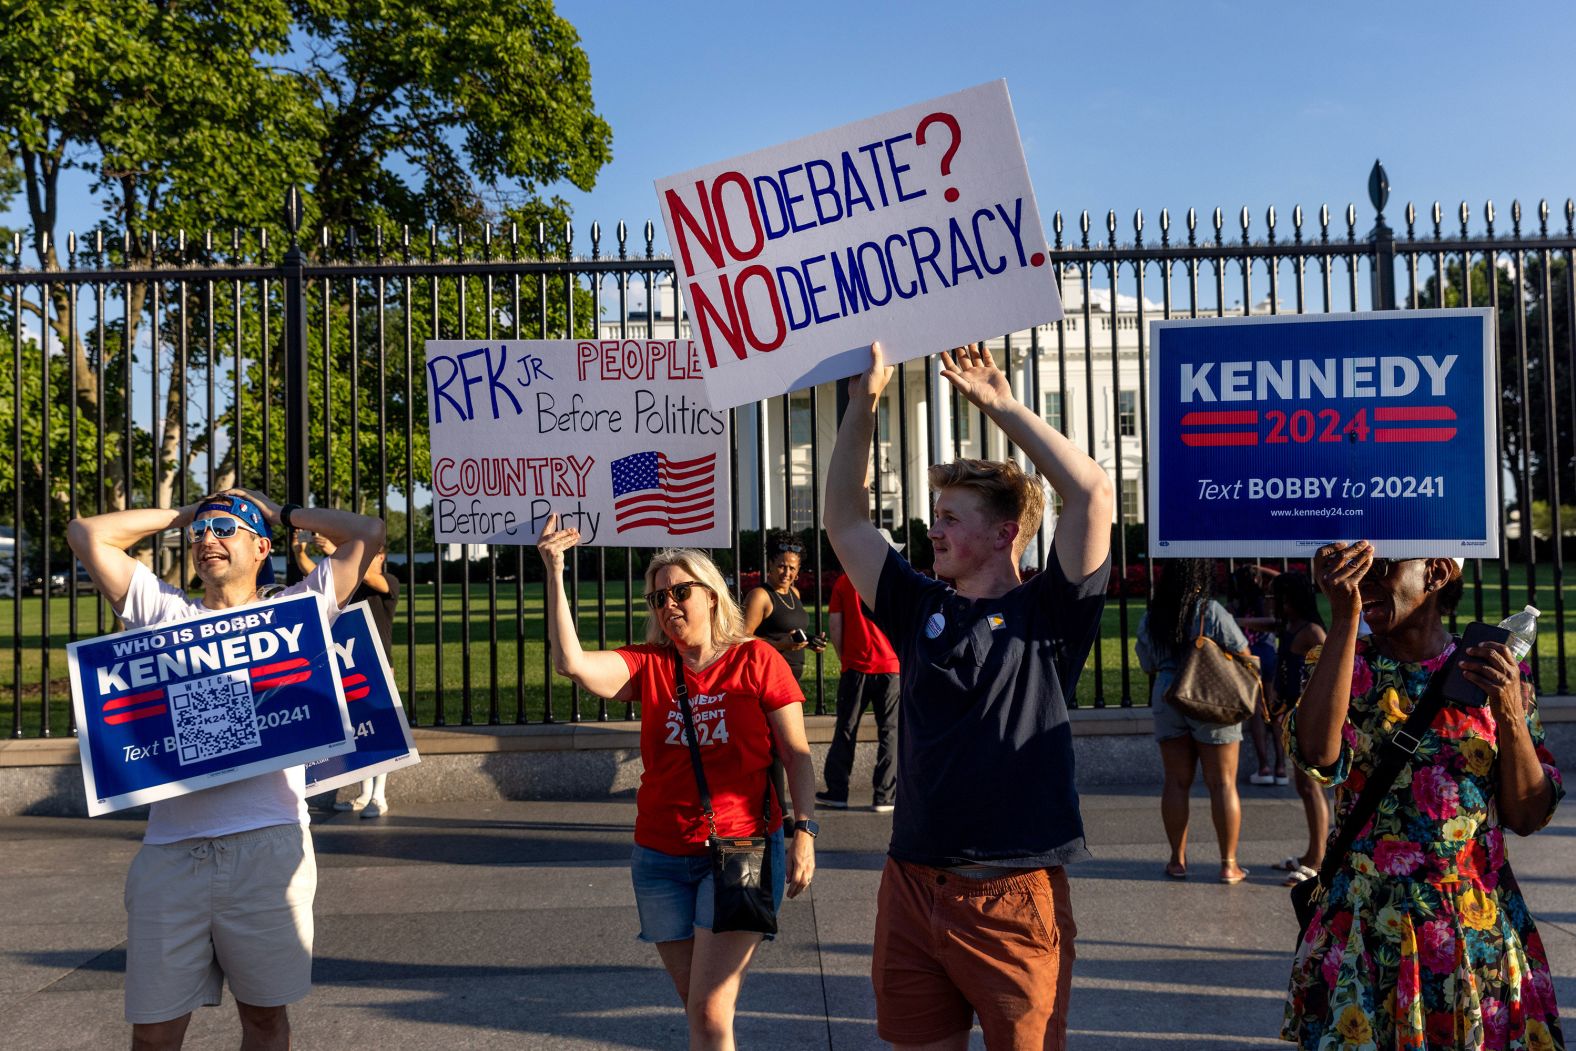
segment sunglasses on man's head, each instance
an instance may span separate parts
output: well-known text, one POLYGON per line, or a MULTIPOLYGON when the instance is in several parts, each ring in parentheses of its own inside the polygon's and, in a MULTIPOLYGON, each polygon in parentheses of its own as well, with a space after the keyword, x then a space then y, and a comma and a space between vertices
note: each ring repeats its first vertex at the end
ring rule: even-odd
POLYGON ((688 600, 693 588, 702 588, 710 592, 715 593, 711 587, 698 581, 686 581, 648 593, 645 598, 652 610, 659 610, 666 606, 670 594, 676 603, 681 604, 688 600))
POLYGON ((187 528, 190 543, 199 543, 210 529, 214 536, 221 539, 233 538, 239 528, 247 528, 240 520, 232 517, 213 517, 194 520, 187 528))
POLYGON ((779 555, 786 553, 801 553, 805 550, 802 544, 794 543, 786 543, 777 545, 776 550, 779 555))

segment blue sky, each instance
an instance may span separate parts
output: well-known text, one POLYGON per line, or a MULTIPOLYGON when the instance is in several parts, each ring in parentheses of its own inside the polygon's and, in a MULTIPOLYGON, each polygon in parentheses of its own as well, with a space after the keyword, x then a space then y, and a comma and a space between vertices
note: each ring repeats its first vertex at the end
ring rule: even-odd
POLYGON ((1530 211, 1545 196, 1558 213, 1576 189, 1576 110, 1569 73, 1576 5, 1548 2, 1493 5, 1455 2, 1286 4, 1257 2, 949 3, 642 4, 569 0, 558 9, 579 28, 591 60, 596 103, 614 127, 614 159, 591 194, 569 193, 580 226, 656 217, 652 179, 1003 76, 1007 78, 1043 217, 1088 209, 1103 238, 1105 210, 1117 210, 1121 240, 1130 240, 1133 209, 1145 210, 1147 239, 1156 237, 1159 208, 1170 207, 1175 231, 1189 205, 1199 209, 1202 224, 1216 205, 1226 208, 1229 235, 1241 205, 1250 206, 1255 241, 1263 236, 1266 206, 1275 205, 1284 231, 1298 202, 1312 221, 1323 201, 1338 215, 1349 200, 1359 204, 1359 234, 1372 226, 1365 185, 1373 160, 1382 157, 1392 182, 1392 223, 1411 198, 1423 214, 1437 197, 1450 216, 1461 199, 1471 202, 1478 230, 1484 200, 1492 196, 1505 224, 1513 196, 1530 211))
MULTIPOLYGON (((1310 222, 1324 201, 1338 214, 1356 201, 1360 234, 1372 224, 1365 186, 1372 160, 1382 157, 1392 181, 1392 222, 1410 198, 1423 213, 1437 197, 1450 215, 1465 198, 1480 230, 1483 201, 1492 196, 1507 227, 1510 200, 1519 196, 1530 213, 1543 196, 1559 211, 1576 189, 1576 114, 1568 72, 1576 6, 1548 0, 1508 5, 1457 2, 1280 4, 1226 0, 1078 3, 798 2, 791 4, 561 0, 558 10, 580 29, 591 62, 596 106, 614 127, 614 158, 591 193, 558 187, 573 204, 580 245, 593 218, 608 230, 625 218, 635 238, 644 219, 656 217, 653 179, 999 77, 1008 81, 1043 217, 1089 209, 1102 237, 1106 209, 1117 209, 1120 239, 1130 240, 1133 209, 1146 212, 1146 239, 1156 237, 1159 208, 1169 206, 1177 229, 1187 208, 1225 208, 1230 233, 1241 205, 1251 208, 1254 240, 1263 238, 1265 208, 1274 204, 1287 231, 1292 206, 1301 202, 1310 222)), ((60 229, 88 226, 96 211, 81 179, 70 181, 60 229)), ((20 226, 20 200, 0 220, 20 226)))

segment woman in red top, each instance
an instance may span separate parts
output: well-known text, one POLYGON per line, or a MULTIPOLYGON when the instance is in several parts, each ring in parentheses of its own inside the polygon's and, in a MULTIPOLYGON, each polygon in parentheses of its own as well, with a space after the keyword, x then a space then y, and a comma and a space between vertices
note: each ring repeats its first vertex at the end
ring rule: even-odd
POLYGON ((680 655, 719 835, 767 836, 778 882, 774 898, 793 897, 810 885, 814 867, 814 774, 803 725, 803 694, 780 654, 769 644, 745 633, 742 614, 715 565, 700 550, 659 551, 645 571, 646 597, 651 610, 645 644, 604 651, 583 651, 563 588, 564 553, 579 542, 579 530, 559 530, 557 516, 551 516, 537 544, 546 568, 549 638, 555 670, 599 697, 641 702, 641 750, 644 769, 638 794, 632 873, 643 941, 654 942, 687 1010, 691 1048, 732 1048, 735 1003, 745 970, 762 936, 756 933, 712 931, 713 886, 707 843, 709 832, 700 801, 682 715, 675 699, 674 647, 680 655), (784 849, 780 800, 770 798, 764 831, 762 815, 774 745, 787 770, 798 832, 784 849))

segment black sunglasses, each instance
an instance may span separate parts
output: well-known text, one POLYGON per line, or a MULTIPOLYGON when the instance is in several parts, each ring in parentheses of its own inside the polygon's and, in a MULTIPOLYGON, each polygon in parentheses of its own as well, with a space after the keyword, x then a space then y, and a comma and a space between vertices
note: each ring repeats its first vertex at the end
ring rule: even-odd
POLYGON ((802 553, 804 550, 803 544, 793 543, 782 543, 775 546, 775 554, 780 555, 786 553, 802 553))
POLYGON ((693 588, 703 588, 709 592, 715 594, 715 590, 708 585, 697 581, 686 581, 648 593, 645 597, 648 604, 654 611, 665 607, 670 594, 676 603, 681 604, 688 600, 693 588))
POLYGON ((1373 558, 1369 569, 1365 574, 1363 580, 1381 581, 1387 578, 1394 567, 1405 562, 1423 560, 1419 558, 1394 559, 1393 558, 1373 558))

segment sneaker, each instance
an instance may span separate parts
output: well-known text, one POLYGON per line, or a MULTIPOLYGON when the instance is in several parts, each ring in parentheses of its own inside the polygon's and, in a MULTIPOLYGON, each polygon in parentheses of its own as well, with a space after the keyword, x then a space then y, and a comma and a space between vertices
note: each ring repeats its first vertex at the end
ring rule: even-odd
POLYGON ((365 806, 361 812, 362 819, 375 818, 385 816, 388 812, 388 805, 385 800, 378 800, 374 799, 365 806))
POLYGON ((1250 775, 1249 780, 1250 784, 1258 786, 1267 786, 1276 784, 1276 778, 1271 773, 1255 773, 1250 775))
POLYGON ((368 804, 369 800, 365 798, 357 798, 347 801, 336 801, 333 805, 333 809, 338 812, 351 812, 363 810, 368 804))
POLYGON ((872 805, 872 811, 876 813, 889 813, 893 812, 895 808, 893 803, 887 802, 877 802, 872 805))
POLYGON ((848 804, 846 799, 837 799, 823 792, 817 792, 814 798, 817 806, 832 809, 848 809, 848 804))

